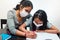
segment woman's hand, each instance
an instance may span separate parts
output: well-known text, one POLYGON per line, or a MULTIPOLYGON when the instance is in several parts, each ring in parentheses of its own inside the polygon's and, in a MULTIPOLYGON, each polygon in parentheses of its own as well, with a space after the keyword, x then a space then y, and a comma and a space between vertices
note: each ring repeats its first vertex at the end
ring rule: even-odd
POLYGON ((2 40, 2 37, 0 35, 0 40, 2 40))
POLYGON ((33 39, 37 37, 35 36, 37 36, 35 32, 31 31, 27 31, 29 32, 26 32, 26 37, 28 38, 32 38, 33 39))

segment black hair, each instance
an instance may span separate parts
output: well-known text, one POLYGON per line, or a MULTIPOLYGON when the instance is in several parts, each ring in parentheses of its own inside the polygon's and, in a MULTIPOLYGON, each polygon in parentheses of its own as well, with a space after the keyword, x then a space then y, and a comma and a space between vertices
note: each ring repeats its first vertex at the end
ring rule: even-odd
POLYGON ((31 1, 27 0, 22 0, 19 5, 18 3, 16 6, 17 7, 13 9, 18 10, 20 10, 20 6, 22 8, 27 7, 31 7, 33 10, 33 5, 31 1))
POLYGON ((39 27, 38 30, 43 30, 48 29, 47 25, 48 19, 47 21, 47 16, 46 12, 42 10, 38 10, 37 13, 36 11, 32 19, 32 30, 35 31, 36 29, 36 27, 34 23, 33 22, 35 18, 39 18, 42 22, 43 20, 43 26, 39 27))

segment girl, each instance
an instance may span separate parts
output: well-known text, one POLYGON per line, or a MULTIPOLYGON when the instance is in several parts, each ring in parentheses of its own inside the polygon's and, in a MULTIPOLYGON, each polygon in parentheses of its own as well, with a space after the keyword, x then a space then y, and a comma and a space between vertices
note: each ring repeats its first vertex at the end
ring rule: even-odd
POLYGON ((34 17, 32 17, 27 21, 25 23, 21 25, 19 29, 23 31, 28 31, 24 29, 26 28, 25 27, 28 25, 31 25, 31 30, 33 31, 42 32, 55 33, 57 33, 55 34, 59 33, 59 31, 55 26, 48 22, 46 12, 42 10, 39 10, 36 12, 35 13, 33 16, 34 17))

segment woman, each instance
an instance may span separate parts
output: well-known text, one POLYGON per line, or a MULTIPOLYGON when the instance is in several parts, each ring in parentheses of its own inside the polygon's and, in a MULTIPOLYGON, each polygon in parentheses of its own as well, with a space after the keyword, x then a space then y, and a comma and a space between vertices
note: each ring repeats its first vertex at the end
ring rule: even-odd
POLYGON ((42 10, 37 10, 39 11, 35 12, 34 16, 32 17, 18 28, 23 31, 28 31, 26 30, 25 29, 25 28, 27 25, 31 25, 31 27, 32 31, 43 32, 54 33, 58 34, 56 33, 59 33, 59 31, 55 26, 48 22, 46 12, 42 10))
MULTIPOLYGON (((7 18, 7 23, 8 29, 8 33, 12 35, 12 38, 15 37, 15 39, 16 40, 18 37, 18 36, 22 36, 31 37, 27 35, 30 35, 26 33, 19 30, 19 26, 23 24, 25 21, 31 17, 31 14, 30 13, 33 8, 32 2, 27 0, 23 0, 20 2, 21 3, 17 5, 16 8, 15 8, 12 10, 8 11, 7 18), (16 36, 15 36, 15 35, 16 35, 16 36)), ((11 39, 11 40, 15 40, 14 39, 11 39)), ((21 38, 20 40, 22 40, 21 38)))

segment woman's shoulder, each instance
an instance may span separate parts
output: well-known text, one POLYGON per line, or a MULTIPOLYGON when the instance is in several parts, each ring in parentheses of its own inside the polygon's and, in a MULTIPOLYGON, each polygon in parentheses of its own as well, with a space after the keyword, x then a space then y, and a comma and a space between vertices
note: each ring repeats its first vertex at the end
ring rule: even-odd
POLYGON ((15 11, 16 10, 9 10, 7 14, 8 15, 14 15, 15 11))

